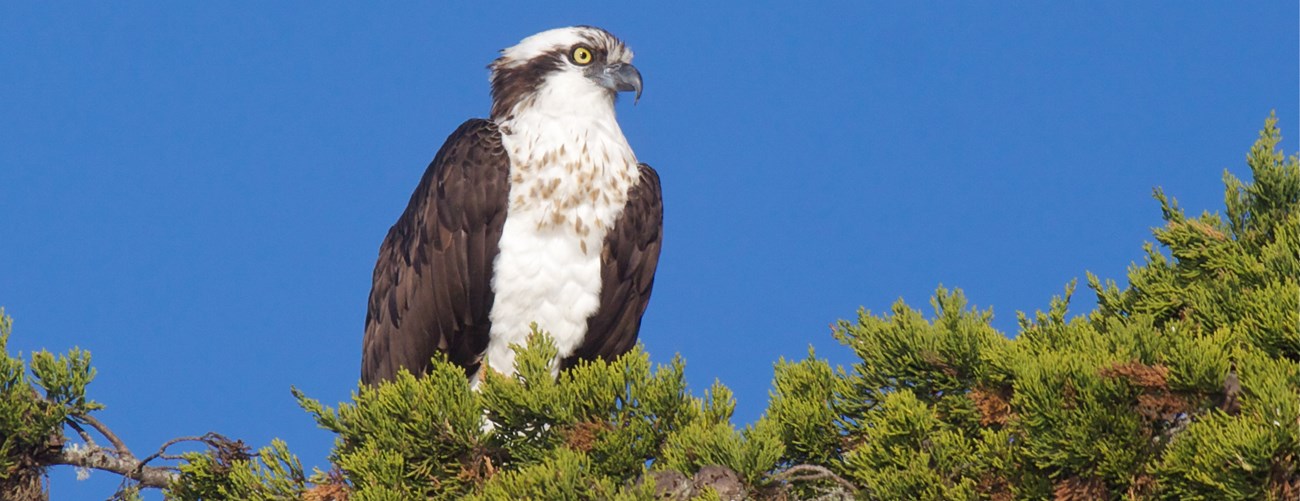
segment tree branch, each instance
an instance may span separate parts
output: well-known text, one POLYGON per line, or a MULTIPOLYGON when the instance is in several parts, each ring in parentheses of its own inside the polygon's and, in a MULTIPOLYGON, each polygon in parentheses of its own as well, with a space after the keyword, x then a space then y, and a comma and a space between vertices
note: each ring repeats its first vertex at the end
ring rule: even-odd
POLYGON ((115 473, 139 482, 141 486, 161 489, 166 487, 177 478, 177 474, 165 468, 147 466, 133 457, 121 457, 116 455, 110 450, 100 446, 88 444, 88 447, 65 447, 58 454, 53 456, 50 464, 57 465, 63 465, 100 470, 115 473))
POLYGON ((85 446, 60 447, 58 452, 50 455, 47 465, 65 465, 111 472, 136 481, 143 487, 164 489, 179 476, 172 467, 152 467, 146 464, 155 459, 177 459, 165 453, 168 448, 180 442, 191 441, 202 442, 214 448, 236 443, 219 434, 211 433, 200 436, 181 437, 167 441, 155 453, 138 460, 123 441, 109 428, 99 420, 86 414, 75 414, 65 421, 85 442, 85 446), (79 422, 91 426, 112 444, 112 449, 98 445, 79 422))
POLYGON ((68 426, 75 430, 85 443, 92 446, 94 445, 94 440, 85 430, 80 424, 73 420, 67 420, 66 422, 68 426))
POLYGON ((161 458, 167 460, 172 460, 181 459, 180 456, 169 455, 165 453, 168 448, 180 442, 193 441, 201 442, 215 449, 220 449, 220 444, 232 442, 224 436, 214 432, 210 432, 200 436, 190 436, 174 438, 161 445, 157 452, 139 461, 142 466, 155 459, 161 458))
MULTIPOLYGON (((75 418, 91 426, 107 439, 115 448, 118 455, 124 458, 134 460, 133 455, 123 441, 119 438, 105 425, 97 419, 87 414, 76 414, 75 418)), ((93 445, 93 443, 88 443, 88 445, 93 445)))

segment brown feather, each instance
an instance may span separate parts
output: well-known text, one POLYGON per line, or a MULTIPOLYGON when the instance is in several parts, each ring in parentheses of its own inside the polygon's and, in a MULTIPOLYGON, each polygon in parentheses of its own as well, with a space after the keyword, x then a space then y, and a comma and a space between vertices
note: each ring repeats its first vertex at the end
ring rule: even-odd
POLYGON ((507 209, 509 164, 496 124, 476 118, 465 123, 451 134, 427 169, 404 211, 381 245, 374 272, 363 341, 362 381, 368 385, 392 379, 402 366, 419 375, 427 371, 430 359, 440 352, 469 373, 477 369, 479 357, 488 343, 493 295, 491 289, 492 268, 507 209))

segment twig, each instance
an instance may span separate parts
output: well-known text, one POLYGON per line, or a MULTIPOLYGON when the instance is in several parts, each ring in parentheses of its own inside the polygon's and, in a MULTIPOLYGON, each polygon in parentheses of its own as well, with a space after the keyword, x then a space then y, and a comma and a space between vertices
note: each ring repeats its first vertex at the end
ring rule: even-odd
POLYGON ((161 458, 169 460, 182 459, 182 456, 170 455, 165 453, 166 449, 180 442, 193 441, 202 442, 211 446, 217 440, 228 440, 222 435, 210 432, 201 436, 190 436, 174 438, 164 443, 155 453, 139 461, 142 466, 155 459, 161 458))
POLYGON ((74 418, 82 421, 96 429, 102 435, 109 440, 120 456, 127 459, 134 459, 133 455, 123 441, 118 438, 109 428, 97 419, 87 414, 77 414, 74 418))
POLYGON ((825 479, 831 479, 847 489, 852 493, 857 493, 857 488, 852 484, 825 467, 814 465, 802 464, 793 466, 778 474, 772 475, 772 479, 785 482, 818 480, 825 479))
POLYGON ((95 443, 93 439, 90 434, 86 432, 84 428, 79 424, 72 420, 68 420, 67 423, 70 427, 74 429, 82 439, 88 446, 95 446, 95 443))

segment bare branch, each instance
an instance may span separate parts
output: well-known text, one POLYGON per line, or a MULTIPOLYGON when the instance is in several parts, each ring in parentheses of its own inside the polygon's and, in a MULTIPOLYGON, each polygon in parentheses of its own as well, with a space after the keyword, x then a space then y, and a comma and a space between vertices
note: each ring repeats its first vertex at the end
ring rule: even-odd
POLYGON ((95 446, 95 443, 92 437, 85 430, 81 425, 73 420, 67 420, 66 422, 69 426, 75 430, 85 443, 89 446, 95 446))
POLYGON ((160 458, 168 460, 182 459, 182 456, 172 455, 166 454, 166 450, 173 445, 183 442, 192 441, 201 442, 211 446, 215 447, 214 443, 220 440, 230 441, 225 437, 214 432, 210 432, 201 436, 190 436, 174 438, 166 442, 153 454, 140 460, 140 464, 144 465, 153 460, 160 458))
MULTIPOLYGON (((133 455, 123 441, 119 438, 105 425, 97 419, 88 414, 76 414, 75 418, 93 427, 111 443, 116 451, 122 458, 134 460, 133 455)), ((89 442, 88 444, 94 445, 89 442)))
POLYGON ((125 478, 139 482, 141 487, 164 489, 178 477, 174 467, 165 466, 153 467, 147 465, 150 461, 161 458, 169 460, 182 459, 181 456, 166 454, 168 448, 179 443, 190 441, 201 442, 215 449, 230 448, 243 443, 232 441, 218 433, 208 433, 201 436, 180 437, 167 441, 155 453, 138 460, 125 444, 111 429, 96 418, 83 414, 78 414, 65 422, 85 441, 85 447, 65 447, 49 457, 48 465, 64 465, 105 471, 118 474, 125 478), (93 438, 79 422, 91 426, 113 445, 112 449, 97 445, 93 438))
POLYGON ((165 488, 177 478, 177 474, 165 468, 145 466, 141 461, 136 460, 132 457, 117 457, 111 450, 98 446, 90 445, 83 448, 63 448, 60 453, 54 456, 50 464, 57 465, 66 465, 112 472, 137 481, 144 487, 157 488, 165 488))

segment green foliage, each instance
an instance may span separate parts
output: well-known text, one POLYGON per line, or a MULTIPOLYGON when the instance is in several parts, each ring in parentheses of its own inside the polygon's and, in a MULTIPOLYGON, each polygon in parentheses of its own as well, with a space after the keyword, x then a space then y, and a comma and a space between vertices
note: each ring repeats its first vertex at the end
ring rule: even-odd
POLYGON ((62 424, 75 415, 88 413, 102 406, 85 398, 85 387, 95 376, 94 370, 90 366, 90 353, 73 348, 67 355, 55 356, 43 350, 32 355, 30 365, 32 375, 28 375, 28 364, 19 357, 9 355, 7 344, 12 331, 12 321, 0 307, 0 492, 13 492, 28 488, 42 472, 49 459, 62 446, 62 424))
POLYGON ((464 370, 440 360, 426 377, 419 379, 403 371, 394 382, 375 388, 361 387, 354 395, 353 404, 341 404, 336 412, 294 390, 294 394, 304 408, 314 415, 320 426, 338 434, 338 440, 331 458, 333 463, 348 471, 361 499, 368 499, 366 493, 373 491, 377 499, 392 495, 411 498, 434 492, 462 493, 467 491, 474 476, 493 459, 487 452, 481 426, 483 413, 479 395, 471 391, 465 381, 464 370))
POLYGON ((1295 444, 1285 444, 1269 423, 1250 416, 1239 419, 1220 413, 1211 413, 1189 426, 1170 447, 1169 456, 1160 466, 1164 487, 1164 497, 1171 499, 1198 500, 1246 500, 1278 498, 1270 495, 1271 464, 1275 453, 1290 445, 1290 450, 1295 451, 1295 444))
MULTIPOLYGON (((962 294, 940 288, 934 300, 935 318, 928 320, 899 302, 888 315, 878 317, 862 311, 856 323, 841 322, 835 335, 860 358, 834 400, 845 445, 835 455, 803 455, 800 459, 824 465, 855 481, 874 499, 1164 498, 1169 499, 1292 499, 1300 496, 1300 233, 1300 164, 1275 149, 1281 137, 1271 117, 1247 158, 1255 182, 1246 184, 1225 173, 1227 218, 1212 213, 1189 219, 1173 200, 1156 191, 1166 224, 1153 233, 1168 255, 1148 244, 1145 264, 1130 267, 1126 289, 1088 275, 1099 308, 1085 316, 1066 319, 1073 284, 1043 312, 1020 316, 1021 333, 1009 341, 988 326, 990 314, 966 310, 962 294)), ((826 421, 815 405, 803 402, 801 411, 818 424, 826 421)), ((785 439, 792 452, 802 450, 792 438, 785 439)), ((836 387, 829 381, 814 387, 836 387)))
POLYGON ((975 481, 967 470, 974 466, 968 459, 973 452, 973 442, 959 431, 945 427, 933 407, 923 402, 908 388, 887 393, 881 403, 859 422, 858 445, 846 454, 845 467, 851 479, 864 486, 877 499, 918 499, 949 500, 975 498, 975 481))
POLYGON ((762 485, 764 476, 772 470, 780 459, 784 449, 778 430, 768 420, 761 420, 739 432, 727 422, 712 422, 701 420, 693 423, 674 435, 663 450, 660 459, 663 468, 687 472, 694 472, 705 466, 714 465, 726 466, 736 472, 750 485, 762 485))
POLYGON ((654 500, 653 484, 631 484, 617 482, 615 477, 601 475, 599 465, 595 465, 589 455, 567 448, 559 448, 549 461, 501 473, 498 477, 485 485, 481 492, 465 498, 471 500, 552 499, 561 500, 654 500))
POLYGON ((895 304, 890 315, 876 317, 866 310, 860 311, 857 324, 840 321, 835 331, 835 337, 852 349, 861 362, 854 364, 852 374, 847 378, 848 390, 837 403, 837 408, 848 420, 846 424, 850 433, 861 433, 867 424, 856 419, 869 413, 879 406, 887 394, 904 389, 910 390, 918 399, 964 421, 962 427, 973 430, 979 427, 967 392, 982 370, 981 357, 984 352, 1008 341, 990 326, 991 311, 965 310, 966 300, 960 291, 949 292, 941 287, 932 304, 938 316, 932 323, 926 320, 921 312, 909 308, 900 301, 895 304))
MULTIPOLYGON (((516 374, 487 373, 472 390, 461 368, 437 359, 427 375, 402 374, 378 387, 360 386, 350 400, 332 409, 294 390, 298 401, 320 426, 337 434, 331 470, 307 477, 300 463, 280 440, 252 455, 240 442, 210 441, 207 452, 186 454, 168 494, 175 499, 352 500, 463 499, 721 499, 730 497, 909 500, 1114 499, 1300 499, 1300 162, 1279 152, 1276 119, 1270 117, 1247 157, 1252 183, 1224 173, 1226 213, 1188 218, 1173 199, 1155 191, 1164 220, 1142 263, 1129 267, 1126 288, 1088 273, 1086 282, 1097 298, 1097 309, 1071 319, 1068 314, 1075 283, 1034 315, 1019 314, 1019 334, 1012 340, 990 326, 993 311, 971 308, 960 290, 937 289, 930 318, 900 301, 882 316, 861 310, 855 321, 840 321, 833 335, 858 358, 847 371, 815 356, 776 363, 767 414, 742 430, 730 423, 735 404, 731 391, 717 381, 699 398, 688 393, 680 357, 656 368, 640 347, 615 360, 586 362, 556 375, 552 368, 557 351, 551 338, 537 331, 516 352, 516 374)), ((87 353, 74 349, 64 355, 36 353, 29 364, 4 352, 0 364, 0 489, 21 473, 30 476, 67 424, 99 408, 84 392, 94 373, 87 353)), ((10 322, 0 311, 0 349, 8 339, 10 322)))
POLYGON ((836 394, 846 390, 843 374, 836 374, 824 360, 817 359, 811 347, 807 359, 797 362, 789 362, 783 358, 776 363, 771 399, 765 419, 771 422, 779 430, 781 441, 786 447, 785 461, 792 464, 832 464, 841 446, 842 436, 837 426, 840 416, 836 411, 833 404, 836 394))
POLYGON ((460 367, 436 359, 431 372, 418 378, 406 372, 376 388, 361 386, 352 401, 334 410, 297 393, 300 402, 322 426, 340 435, 331 460, 346 473, 356 499, 464 498, 505 499, 548 498, 565 499, 652 498, 654 484, 640 481, 650 469, 672 468, 689 474, 706 465, 721 464, 732 468, 757 487, 782 453, 780 439, 766 427, 753 427, 740 433, 728 422, 734 405, 730 391, 716 383, 702 400, 687 394, 681 360, 655 368, 639 347, 616 360, 584 362, 556 376, 550 366, 557 352, 553 342, 545 333, 534 333, 526 347, 515 347, 517 373, 511 377, 488 371, 478 391, 471 390, 460 367))

